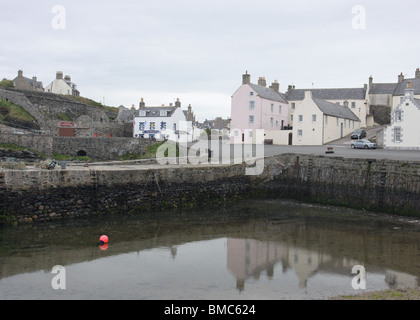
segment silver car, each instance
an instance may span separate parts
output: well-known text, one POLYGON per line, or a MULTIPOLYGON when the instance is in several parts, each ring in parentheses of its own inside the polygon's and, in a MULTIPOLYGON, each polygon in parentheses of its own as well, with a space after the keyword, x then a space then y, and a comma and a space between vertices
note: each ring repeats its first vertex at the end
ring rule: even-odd
POLYGON ((351 143, 351 148, 353 149, 357 148, 366 149, 375 149, 377 148, 377 144, 370 141, 370 140, 365 139, 361 139, 356 141, 355 141, 351 143))

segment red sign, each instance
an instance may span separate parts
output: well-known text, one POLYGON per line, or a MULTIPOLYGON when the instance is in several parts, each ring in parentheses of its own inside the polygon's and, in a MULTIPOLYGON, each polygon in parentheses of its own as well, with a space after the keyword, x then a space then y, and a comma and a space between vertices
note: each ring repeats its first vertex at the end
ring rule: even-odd
POLYGON ((61 122, 61 127, 72 127, 74 126, 74 122, 61 122))

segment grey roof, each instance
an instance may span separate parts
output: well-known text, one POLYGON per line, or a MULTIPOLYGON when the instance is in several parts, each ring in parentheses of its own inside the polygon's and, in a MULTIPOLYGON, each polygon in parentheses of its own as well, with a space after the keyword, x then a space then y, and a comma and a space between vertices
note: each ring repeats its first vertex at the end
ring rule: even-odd
POLYGON ((137 116, 142 117, 169 117, 173 114, 177 107, 171 106, 163 106, 161 107, 145 107, 138 110, 137 116), (146 115, 145 116, 141 116, 140 113, 140 111, 146 111, 146 115), (160 111, 168 111, 165 116, 161 115, 160 111))
POLYGON ((284 95, 270 88, 253 84, 250 83, 251 88, 262 98, 264 98, 270 100, 277 101, 282 103, 289 104, 284 96, 284 95))
POLYGON ((420 93, 420 79, 404 79, 402 82, 398 83, 398 84, 394 92, 394 96, 400 96, 404 95, 404 91, 407 87, 408 82, 412 82, 412 88, 414 89, 414 93, 415 95, 419 95, 420 93))
POLYGON ((321 99, 315 98, 313 98, 314 101, 319 108, 324 114, 340 118, 348 119, 356 121, 360 121, 360 119, 348 108, 344 106, 332 103, 321 99))
POLYGON ((294 89, 287 93, 286 97, 288 101, 299 101, 304 99, 305 95, 305 91, 309 91, 313 92, 313 97, 316 98, 326 100, 365 100, 366 88, 332 88, 330 89, 294 89))
POLYGON ((33 86, 34 87, 43 89, 43 83, 41 81, 37 81, 35 82, 33 78, 31 79, 32 78, 22 77, 25 79, 29 82, 29 84, 33 86))
POLYGON ((399 83, 373 83, 369 90, 369 94, 393 94, 398 84, 399 83))
POLYGON ((135 114, 136 114, 137 110, 122 108, 120 108, 118 112, 118 114, 117 119, 121 121, 132 121, 135 114))

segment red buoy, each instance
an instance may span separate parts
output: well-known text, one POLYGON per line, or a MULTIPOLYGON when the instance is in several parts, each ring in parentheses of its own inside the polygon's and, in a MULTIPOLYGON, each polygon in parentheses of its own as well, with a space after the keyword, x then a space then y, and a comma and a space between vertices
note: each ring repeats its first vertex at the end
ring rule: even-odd
POLYGON ((104 235, 102 235, 99 239, 100 242, 103 243, 108 243, 108 236, 104 235))

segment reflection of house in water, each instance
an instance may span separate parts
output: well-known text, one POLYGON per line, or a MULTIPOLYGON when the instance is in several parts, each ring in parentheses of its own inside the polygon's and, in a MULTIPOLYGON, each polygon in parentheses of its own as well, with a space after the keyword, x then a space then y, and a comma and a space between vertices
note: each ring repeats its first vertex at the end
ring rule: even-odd
POLYGON ((244 288, 245 280, 251 276, 258 279, 262 271, 266 271, 269 278, 273 276, 274 265, 280 261, 287 257, 287 248, 280 243, 268 242, 251 239, 239 239, 227 238, 227 268, 233 273, 237 280, 237 289, 241 292, 244 288))
POLYGON ((352 276, 351 271, 352 267, 360 264, 366 266, 367 276, 369 280, 369 274, 384 275, 384 281, 390 288, 415 287, 419 285, 417 277, 406 273, 379 267, 374 265, 367 265, 361 262, 346 256, 339 257, 335 257, 331 254, 290 245, 286 242, 261 241, 253 239, 243 239, 227 238, 227 267, 236 278, 237 282, 237 289, 240 291, 244 290, 245 285, 245 281, 249 278, 259 279, 261 272, 265 272, 270 280, 274 275, 274 266, 279 262, 281 262, 283 273, 292 268, 298 278, 298 286, 304 289, 307 285, 307 280, 318 272, 322 272, 334 274, 339 274, 348 276, 350 280, 352 276))

